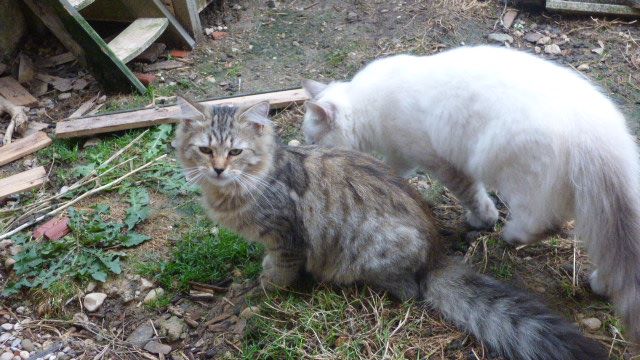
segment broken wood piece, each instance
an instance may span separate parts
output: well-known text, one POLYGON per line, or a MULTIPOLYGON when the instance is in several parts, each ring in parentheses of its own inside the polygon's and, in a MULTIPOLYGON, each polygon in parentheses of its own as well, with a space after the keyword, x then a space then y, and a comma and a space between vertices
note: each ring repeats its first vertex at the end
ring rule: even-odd
POLYGON ((0 115, 6 113, 10 115, 11 119, 7 128, 4 135, 3 142, 4 145, 10 144, 11 142, 14 130, 17 130, 18 133, 22 134, 26 131, 28 122, 28 118, 24 107, 15 105, 8 100, 1 96, 0 97, 0 115))
POLYGON ((164 61, 148 65, 144 65, 143 67, 143 71, 146 72, 151 72, 163 70, 169 70, 178 68, 185 67, 185 63, 180 61, 172 60, 167 60, 165 61, 164 61))
POLYGON ((70 119, 79 118, 86 114, 95 104, 100 95, 101 94, 98 94, 93 97, 85 102, 75 111, 67 118, 70 119))
POLYGON ((140 54, 152 44, 165 30, 168 26, 169 20, 165 18, 140 18, 131 23, 128 27, 111 41, 108 45, 118 59, 124 63, 128 62, 140 54))
POLYGON ((167 46, 163 43, 159 43, 157 42, 152 44, 144 51, 133 60, 148 63, 152 63, 156 61, 165 50, 167 46))
POLYGON ((101 103, 99 104, 89 112, 85 115, 89 115, 88 116, 97 114, 100 109, 105 105, 105 103, 101 103))
POLYGON ((35 73, 35 69, 32 60, 26 55, 21 53, 19 57, 19 61, 18 82, 24 84, 34 79, 35 73))
POLYGON ((602 2, 596 0, 586 1, 546 0, 546 9, 549 10, 574 14, 590 14, 607 15, 640 16, 640 10, 627 5, 602 3, 602 2))
POLYGON ((206 292, 223 292, 223 293, 227 292, 228 288, 207 284, 191 281, 187 282, 195 289, 199 291, 206 292))
POLYGON ((69 234, 71 231, 69 224, 70 219, 64 215, 63 217, 59 217, 53 218, 40 226, 34 230, 33 235, 34 239, 38 239, 44 236, 44 237, 52 241, 58 240, 69 234))
POLYGON ((30 94, 23 86, 11 77, 8 76, 0 78, 0 95, 4 96, 8 101, 15 105, 20 106, 31 106, 37 103, 37 99, 30 94))
POLYGON ((0 180, 0 199, 4 198, 8 196, 32 189, 38 187, 46 182, 47 174, 44 167, 41 166, 36 168, 19 173, 0 180))
POLYGON ((49 124, 41 122, 35 121, 29 121, 27 127, 27 128, 22 135, 25 137, 32 135, 49 127, 49 124))
POLYGON ((70 62, 75 60, 75 56, 70 52, 66 52, 61 54, 53 56, 38 62, 37 60, 36 64, 37 66, 42 68, 42 67, 46 68, 53 67, 70 62))
POLYGON ((43 132, 41 131, 17 140, 7 145, 0 147, 0 166, 1 166, 16 160, 35 152, 51 144, 52 140, 43 132))
MULTIPOLYGON (((167 123, 175 123, 179 121, 175 119, 180 113, 178 106, 173 106, 115 113, 58 122, 56 126, 56 136, 60 138, 66 138, 82 136, 146 127, 167 123)), ((282 91, 210 100, 202 102, 205 106, 226 104, 237 105, 269 101, 272 109, 278 109, 297 104, 301 104, 309 98, 303 89, 295 89, 282 91)))
POLYGON ((508 9, 504 14, 502 18, 502 23, 505 29, 509 29, 512 25, 516 18, 518 14, 518 11, 514 9, 508 9))
POLYGON ((37 73, 36 78, 40 80, 50 84, 56 89, 62 92, 66 92, 72 89, 73 85, 74 79, 68 78, 63 78, 55 76, 47 75, 49 74, 37 73))

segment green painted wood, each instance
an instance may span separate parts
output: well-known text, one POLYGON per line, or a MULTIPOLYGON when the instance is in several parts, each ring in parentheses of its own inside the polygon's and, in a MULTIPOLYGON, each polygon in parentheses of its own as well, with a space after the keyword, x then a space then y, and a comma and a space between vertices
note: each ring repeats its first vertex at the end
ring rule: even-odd
POLYGON ((94 2, 96 0, 68 0, 71 5, 77 10, 79 11, 85 8, 94 2))
POLYGON ((146 92, 146 89, 129 68, 112 52, 104 41, 72 5, 66 0, 23 0, 27 5, 43 22, 52 32, 76 57, 87 68, 107 91, 128 92, 135 89, 142 93, 146 92))

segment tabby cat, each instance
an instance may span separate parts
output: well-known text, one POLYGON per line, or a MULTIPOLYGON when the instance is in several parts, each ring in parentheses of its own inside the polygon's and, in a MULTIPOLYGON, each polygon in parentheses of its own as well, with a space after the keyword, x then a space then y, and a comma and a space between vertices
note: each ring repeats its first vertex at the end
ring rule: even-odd
POLYGON ((575 326, 555 315, 528 294, 468 269, 457 261, 444 257, 430 209, 419 194, 381 162, 367 155, 338 149, 325 149, 312 146, 289 147, 278 144, 268 117, 269 104, 264 102, 245 108, 226 106, 207 107, 180 97, 181 119, 175 142, 187 178, 201 187, 204 203, 213 221, 267 247, 260 282, 268 289, 288 287, 304 271, 311 273, 318 281, 344 285, 363 283, 389 292, 400 300, 419 299, 471 333, 504 356, 513 359, 606 359, 606 355, 597 343, 584 337, 575 326))

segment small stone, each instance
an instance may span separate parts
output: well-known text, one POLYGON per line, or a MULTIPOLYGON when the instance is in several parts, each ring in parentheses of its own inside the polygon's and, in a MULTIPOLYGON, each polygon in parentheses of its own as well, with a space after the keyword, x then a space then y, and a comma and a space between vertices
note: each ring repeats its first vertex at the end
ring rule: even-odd
POLYGON ((208 82, 213 84, 217 82, 216 81, 215 77, 211 76, 208 76, 204 79, 208 82))
POLYGON ((15 337, 10 333, 7 332, 0 335, 0 344, 4 343, 13 339, 15 337))
POLYGON ((499 33, 492 33, 487 36, 488 39, 498 42, 503 43, 512 43, 513 41, 513 37, 507 34, 499 33))
POLYGON ((540 38, 535 42, 539 45, 544 45, 548 44, 551 40, 552 39, 548 36, 544 36, 540 38))
POLYGON ((204 31, 206 36, 211 36, 215 30, 213 29, 215 28, 205 28, 204 31))
POLYGON ((552 55, 556 55, 561 54, 561 50, 559 46, 556 44, 552 44, 548 45, 545 45, 544 50, 545 53, 552 55))
POLYGON ((227 37, 228 33, 226 32, 220 31, 216 31, 212 33, 211 36, 213 40, 221 40, 227 37))
POLYGON ((288 141, 288 146, 293 146, 291 147, 299 146, 301 145, 300 141, 295 139, 288 141))
POLYGON ((256 306, 251 306, 246 308, 240 313, 239 317, 242 319, 248 320, 258 313, 260 310, 260 308, 256 306))
POLYGON ((5 269, 10 270, 16 262, 16 260, 10 257, 5 260, 4 265, 5 269))
POLYGON ((524 39, 529 42, 534 43, 535 43, 545 36, 541 34, 536 32, 529 32, 524 35, 524 39))
POLYGON ((140 280, 141 284, 140 286, 140 290, 145 291, 149 289, 153 288, 154 284, 150 281, 144 278, 141 278, 140 280))
POLYGON ((88 316, 86 314, 82 313, 75 313, 73 316, 73 322, 79 324, 85 323, 89 322, 88 316))
POLYGON ((591 50, 594 54, 595 53, 599 55, 602 55, 604 51, 604 48, 602 47, 598 48, 595 48, 591 50))
POLYGON ((71 347, 67 346, 68 347, 63 348, 62 352, 65 353, 69 353, 71 351, 71 347))
POLYGON ((537 54, 540 54, 542 50, 539 46, 535 46, 534 48, 534 52, 537 54))
POLYGON ((9 252, 11 256, 15 256, 22 252, 23 248, 22 246, 18 245, 14 245, 9 248, 9 252))
POLYGON ((126 342, 133 344, 133 345, 141 348, 148 342, 152 339, 154 335, 154 331, 152 327, 147 323, 144 324, 138 327, 126 338, 126 342))
POLYGON ((597 331, 602 326, 602 322, 599 319, 595 318, 587 318, 582 320, 581 319, 581 324, 587 328, 587 330, 592 331, 597 331))
POLYGON ((94 291, 96 289, 97 285, 97 283, 92 281, 90 281, 85 290, 86 293, 90 293, 94 291))
POLYGON ((32 341, 28 339, 24 339, 21 344, 23 349, 24 350, 30 352, 35 350, 35 347, 32 341))
POLYGON ((346 17, 347 22, 351 23, 357 21, 358 19, 358 14, 354 12, 349 12, 347 15, 347 19, 346 17))
POLYGON ((172 348, 168 345, 162 344, 158 342, 154 341, 150 341, 144 346, 144 350, 148 351, 155 354, 159 354, 166 355, 170 353, 172 348))
POLYGON ((22 340, 18 338, 17 338, 13 340, 11 344, 11 348, 19 348, 21 345, 22 340))
POLYGON ((546 288, 542 286, 537 286, 533 288, 534 291, 538 293, 544 293, 546 292, 546 288))
POLYGON ((23 306, 20 306, 15 310, 17 314, 22 315, 23 315, 27 312, 27 308, 23 306))
POLYGON ((159 322, 160 331, 162 334, 166 334, 166 337, 169 342, 174 342, 180 339, 181 336, 185 329, 185 322, 177 316, 171 316, 169 319, 159 322))
POLYGON ((68 93, 60 93, 58 96, 58 100, 65 100, 71 98, 72 93, 66 92, 68 93))
POLYGON ((11 352, 5 352, 0 355, 0 360, 12 360, 14 356, 15 355, 11 352))
POLYGON ((582 71, 586 71, 590 70, 590 68, 589 64, 583 63, 585 64, 580 64, 577 68, 577 70, 582 71))
POLYGON ((164 295, 164 290, 161 288, 157 288, 150 291, 149 292, 145 297, 143 301, 146 304, 156 300, 160 297, 164 295))
POLYGON ((9 323, 5 323, 1 325, 0 324, 0 328, 4 331, 9 331, 13 330, 14 326, 13 324, 9 323))
POLYGON ((101 144, 101 139, 96 137, 91 137, 93 138, 89 138, 83 145, 83 148, 86 148, 95 147, 101 144))
POLYGON ((28 359, 30 355, 30 352, 26 351, 22 350, 24 351, 20 351, 19 355, 21 359, 28 359))
POLYGON ((106 298, 107 298, 107 294, 101 293, 90 293, 85 296, 83 303, 86 310, 90 312, 96 311, 103 303, 106 298))
POLYGON ((0 249, 4 249, 8 248, 13 245, 13 241, 9 239, 4 240, 0 241, 0 249))

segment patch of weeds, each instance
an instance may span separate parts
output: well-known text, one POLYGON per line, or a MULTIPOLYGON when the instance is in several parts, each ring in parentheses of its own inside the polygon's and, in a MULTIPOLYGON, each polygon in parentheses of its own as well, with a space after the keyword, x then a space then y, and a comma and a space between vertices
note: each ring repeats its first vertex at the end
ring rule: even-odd
POLYGON ((500 279, 506 280, 510 279, 513 275, 513 267, 511 264, 507 263, 502 263, 500 264, 492 265, 491 270, 495 277, 499 278, 500 279))
POLYGON ((446 189, 439 181, 432 180, 431 185, 428 189, 420 191, 425 198, 428 203, 433 206, 437 206, 438 204, 442 203, 443 199, 446 189))
POLYGON ((334 67, 334 68, 339 67, 344 63, 347 58, 348 54, 348 51, 344 49, 337 49, 327 54, 325 58, 325 62, 327 66, 334 67))
POLYGON ((570 281, 566 279, 562 279, 560 285, 564 294, 565 297, 570 298, 574 298, 574 289, 573 285, 570 281))
POLYGON ((241 72, 241 66, 237 63, 227 70, 227 76, 233 78, 240 76, 241 72))
POLYGON ((223 281, 229 278, 234 270, 239 270, 244 278, 255 278, 261 270, 260 262, 262 255, 262 249, 259 245, 247 242, 237 235, 225 229, 213 231, 214 227, 209 221, 203 218, 199 218, 196 224, 190 224, 187 232, 177 244, 169 261, 158 262, 157 259, 142 259, 137 266, 139 274, 146 277, 153 277, 166 289, 170 291, 188 291, 190 281, 213 284, 223 281))
POLYGON ((32 294, 33 298, 39 303, 38 310, 39 313, 55 315, 60 315, 64 306, 65 306, 66 302, 77 294, 81 287, 77 284, 69 279, 65 278, 54 282, 47 289, 37 288, 32 294))
POLYGON ((307 358, 352 359, 370 358, 372 353, 385 354, 384 358, 397 359, 406 358, 406 353, 411 347, 420 359, 425 355, 422 342, 428 327, 430 334, 438 330, 425 314, 425 321, 420 321, 423 312, 411 303, 392 303, 388 297, 374 293, 367 288, 359 289, 346 289, 341 292, 322 287, 314 290, 308 295, 283 292, 273 294, 266 300, 267 306, 261 306, 261 316, 253 318, 249 321, 243 342, 243 359, 294 359, 307 358))
POLYGON ((170 304, 171 306, 171 298, 170 296, 165 294, 150 302, 145 304, 145 307, 150 310, 161 310, 166 309, 170 304))
POLYGON ((95 205, 93 212, 79 211, 70 207, 68 213, 70 221, 71 234, 59 240, 53 241, 32 240, 28 235, 22 234, 13 238, 14 242, 24 248, 15 258, 14 271, 18 279, 10 283, 3 291, 3 295, 12 295, 25 288, 34 288, 49 289, 57 283, 70 280, 86 281, 90 279, 105 282, 109 273, 118 274, 122 272, 121 260, 126 254, 116 250, 136 246, 148 240, 149 236, 130 231, 137 224, 146 219, 148 202, 144 202, 145 195, 138 193, 131 195, 130 202, 143 216, 128 217, 126 224, 106 220, 110 211, 106 205, 95 205))

